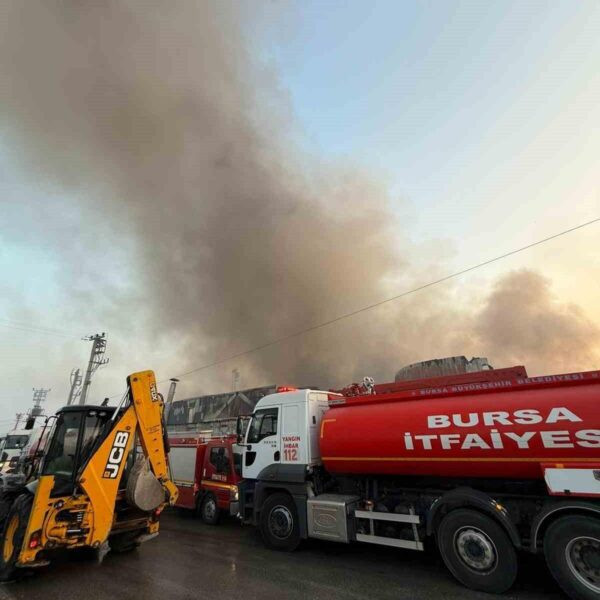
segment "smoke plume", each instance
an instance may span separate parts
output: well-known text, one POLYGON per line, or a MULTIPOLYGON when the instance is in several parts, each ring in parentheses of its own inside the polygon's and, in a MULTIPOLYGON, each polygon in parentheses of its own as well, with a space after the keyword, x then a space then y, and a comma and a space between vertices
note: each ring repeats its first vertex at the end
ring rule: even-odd
MULTIPOLYGON (((46 205, 39 207, 41 219, 55 224, 53 250, 65 261, 61 276, 72 289, 71 302, 94 306, 112 327, 113 336, 143 314, 145 325, 175 356, 170 366, 182 372, 216 358, 231 355, 375 301, 390 294, 392 280, 403 287, 417 280, 411 265, 412 250, 388 208, 386 190, 357 168, 326 164, 295 149, 296 126, 275 74, 254 59, 235 4, 225 2, 48 0, 6 1, 0 6, 0 75, 2 82, 2 132, 9 149, 43 189, 53 190, 46 205), (80 288, 82 246, 88 247, 95 240, 97 255, 110 257, 95 274, 104 294, 80 288), (56 213, 76 215, 77 241, 67 244, 56 213), (70 199, 56 200, 60 190, 70 199)), ((493 362, 533 362, 541 366, 589 367, 593 351, 585 343, 591 326, 575 307, 562 306, 550 297, 547 283, 534 273, 516 273, 498 282, 481 312, 466 311, 454 302, 451 290, 442 288, 247 356, 214 370, 198 373, 198 384, 221 376, 219 388, 228 387, 227 372, 240 365, 245 386, 277 381, 338 386, 367 373, 388 380, 400 365, 445 354, 487 354, 493 362)))
POLYGON ((598 365, 597 345, 596 341, 600 332, 597 326, 585 316, 577 305, 561 303, 553 296, 549 280, 534 272, 524 270, 506 274, 497 282, 476 319, 474 329, 481 347, 488 347, 495 360, 502 364, 526 364, 532 372, 539 372, 549 365, 558 370, 577 370, 579 365, 598 365))

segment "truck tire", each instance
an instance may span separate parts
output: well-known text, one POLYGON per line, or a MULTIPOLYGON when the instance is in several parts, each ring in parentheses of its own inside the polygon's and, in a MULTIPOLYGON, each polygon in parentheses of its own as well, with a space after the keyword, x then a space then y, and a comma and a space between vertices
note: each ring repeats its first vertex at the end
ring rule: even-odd
POLYGON ((128 532, 119 533, 109 537, 108 542, 109 547, 112 552, 120 554, 130 552, 138 548, 140 544, 137 540, 143 533, 143 531, 130 531, 128 532))
POLYGON ((267 498, 262 507, 260 515, 260 530, 264 544, 269 548, 278 550, 291 552, 297 548, 301 540, 299 523, 297 511, 294 501, 287 493, 275 493, 267 498))
POLYGON ((490 517, 471 509, 454 509, 442 519, 437 531, 438 548, 446 566, 459 581, 469 588, 490 593, 503 593, 514 584, 518 568, 516 551, 509 537, 502 527, 490 517))
POLYGON ((600 521, 591 517, 581 516, 566 516, 559 519, 550 525, 544 537, 543 545, 545 558, 549 569, 559 585, 570 598, 581 600, 597 600, 600 596, 600 521))
POLYGON ((213 493, 207 493, 201 502, 200 509, 200 516, 203 522, 206 524, 214 526, 218 524, 221 512, 218 506, 216 498, 213 493))
POLYGON ((2 529, 2 536, 0 546, 0 581, 5 582, 16 579, 18 574, 22 571, 16 567, 16 563, 22 548, 33 503, 33 497, 29 494, 22 494, 17 497, 8 511, 4 526, 2 529))

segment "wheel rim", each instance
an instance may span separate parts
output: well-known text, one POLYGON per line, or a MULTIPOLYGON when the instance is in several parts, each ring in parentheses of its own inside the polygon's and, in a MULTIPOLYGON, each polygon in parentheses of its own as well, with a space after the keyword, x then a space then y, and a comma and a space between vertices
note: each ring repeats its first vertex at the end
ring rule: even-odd
POLYGON ((277 538, 282 540, 288 538, 292 532, 293 528, 293 518, 290 511, 284 506, 276 506, 271 511, 269 517, 269 528, 272 534, 277 538))
POLYGON ((574 576, 585 586, 596 593, 600 593, 600 540, 587 536, 581 536, 571 540, 566 547, 565 552, 567 563, 574 576))
POLYGON ((208 520, 213 519, 216 513, 216 504, 214 499, 210 498, 205 502, 204 508, 204 512, 205 518, 210 519, 208 520))
POLYGON ((13 555, 14 549, 14 535, 17 529, 19 522, 18 515, 15 514, 10 521, 7 528, 5 535, 3 546, 3 558, 5 563, 9 561, 13 555))
POLYGON ((497 550, 491 538, 484 532, 480 529, 471 526, 467 526, 457 530, 454 536, 454 545, 458 556, 467 567, 479 573, 489 573, 495 569, 497 564, 497 550))

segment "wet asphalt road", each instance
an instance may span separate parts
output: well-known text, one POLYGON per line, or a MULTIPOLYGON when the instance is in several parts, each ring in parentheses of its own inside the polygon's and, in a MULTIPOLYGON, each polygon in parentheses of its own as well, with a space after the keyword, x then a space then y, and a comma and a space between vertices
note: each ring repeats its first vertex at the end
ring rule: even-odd
POLYGON ((565 600, 541 560, 524 556, 518 581, 511 591, 500 597, 467 590, 452 579, 435 553, 421 553, 370 546, 364 544, 342 545, 311 540, 294 553, 273 552, 264 548, 256 531, 230 519, 216 527, 207 526, 193 518, 172 512, 163 516, 161 536, 141 546, 138 551, 123 555, 108 555, 100 565, 90 559, 60 560, 19 582, 0 586, 0 600, 182 600, 208 598, 215 600, 346 599, 400 599, 489 600, 493 598, 512 600, 565 600))

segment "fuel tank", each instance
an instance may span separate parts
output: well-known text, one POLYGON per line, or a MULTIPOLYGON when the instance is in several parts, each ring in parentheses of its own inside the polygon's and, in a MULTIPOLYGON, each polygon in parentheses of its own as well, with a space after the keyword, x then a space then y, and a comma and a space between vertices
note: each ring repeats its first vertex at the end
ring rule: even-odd
POLYGON ((419 387, 419 382, 375 386, 374 393, 352 396, 330 395, 330 408, 323 416, 320 432, 320 451, 325 468, 331 473, 373 475, 418 475, 448 477, 475 477, 521 479, 543 478, 543 467, 561 465, 600 464, 600 371, 596 371, 536 377, 519 376, 507 368, 507 379, 497 372, 486 381, 463 376, 461 384, 441 377, 438 386, 419 387))

